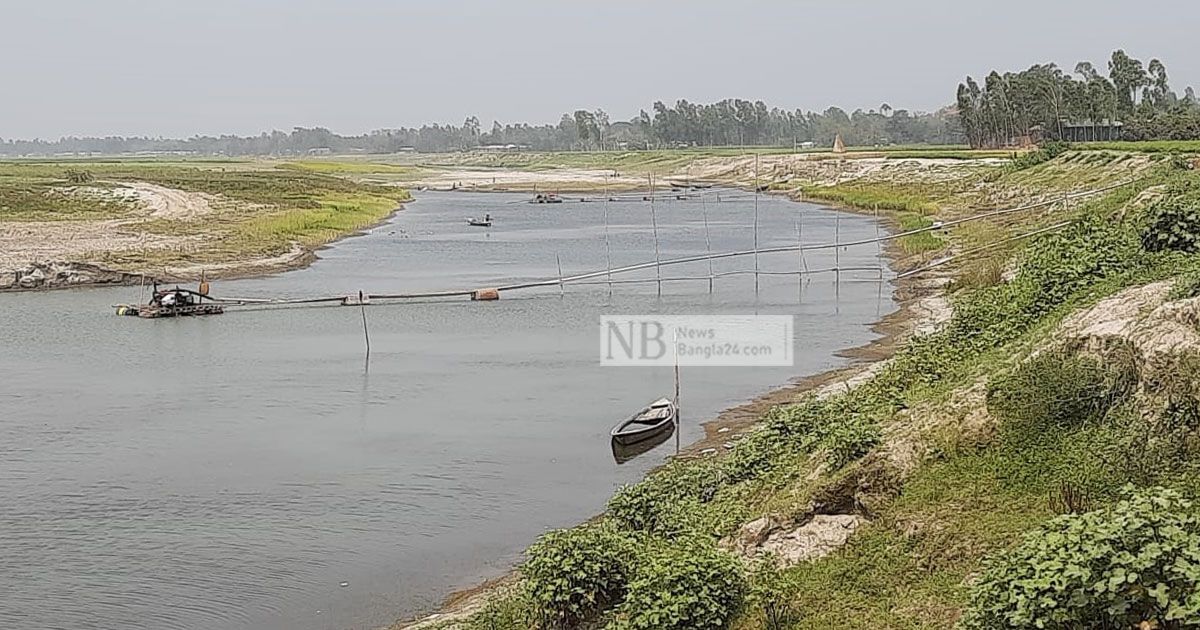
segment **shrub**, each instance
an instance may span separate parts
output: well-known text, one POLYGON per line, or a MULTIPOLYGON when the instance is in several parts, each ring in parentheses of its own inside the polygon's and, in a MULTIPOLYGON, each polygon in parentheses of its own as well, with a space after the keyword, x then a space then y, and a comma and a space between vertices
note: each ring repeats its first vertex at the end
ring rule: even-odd
POLYGON ((1070 149, 1070 144, 1062 142, 1047 142, 1038 149, 1016 156, 1009 165, 1012 170, 1020 170, 1034 166, 1051 160, 1070 149))
POLYGON ((1167 297, 1168 301, 1180 300, 1200 297, 1200 272, 1193 271, 1181 275, 1176 279, 1167 297))
POLYGON ((745 582, 739 560, 715 548, 710 540, 689 540, 675 545, 661 548, 644 562, 630 586, 618 617, 609 627, 614 630, 714 630, 726 627, 740 609, 745 592, 745 582))
POLYGON ((492 599, 480 610, 469 617, 462 625, 462 630, 527 630, 534 625, 534 612, 528 589, 522 588, 515 588, 492 599))
POLYGON ((677 522, 674 504, 690 499, 703 503, 710 501, 720 485, 720 470, 715 462, 678 460, 670 463, 640 482, 622 488, 608 501, 608 513, 618 525, 630 530, 649 532, 674 532, 677 522))
POLYGON ((520 570, 526 579, 529 597, 542 627, 570 627, 595 617, 602 610, 621 601, 624 596, 632 563, 631 554, 634 549, 632 542, 606 521, 548 533, 539 538, 527 551, 528 558, 520 570))
POLYGON ((826 450, 828 464, 834 468, 840 468, 863 456, 881 441, 881 430, 878 423, 866 416, 852 413, 840 416, 821 427, 820 446, 826 450))
POLYGON ((1184 183, 1169 188, 1162 197, 1151 205, 1148 211, 1149 217, 1149 224, 1142 233, 1142 244, 1147 251, 1160 251, 1169 250, 1189 252, 1196 252, 1200 247, 1200 193, 1189 180, 1184 183))
POLYGON ((989 411, 1004 422, 1004 427, 1015 434, 1038 433, 1046 430, 1071 428, 1100 417, 1131 387, 1126 374, 1119 374, 1116 368, 1108 368, 1093 358, 1080 356, 1065 350, 1054 350, 1041 353, 1018 367, 1011 374, 994 380, 989 384, 987 403, 989 411))
POLYGON ((990 561, 972 590, 970 603, 959 626, 965 630, 1004 628, 1113 628, 1149 627, 1164 630, 1195 626, 1200 618, 1200 517, 1193 503, 1174 491, 1159 488, 1130 495, 1109 509, 1057 517, 1028 535, 1016 548, 990 561))

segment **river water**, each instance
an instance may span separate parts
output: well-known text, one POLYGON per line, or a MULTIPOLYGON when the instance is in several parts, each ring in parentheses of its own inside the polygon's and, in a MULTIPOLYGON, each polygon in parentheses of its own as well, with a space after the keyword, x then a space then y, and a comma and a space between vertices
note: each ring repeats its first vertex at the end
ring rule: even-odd
MULTIPOLYGON (((844 364, 834 353, 873 340, 870 325, 894 308, 890 289, 873 271, 814 277, 802 286, 794 276, 762 276, 757 296, 752 275, 719 278, 711 295, 706 281, 666 283, 659 298, 654 284, 566 286, 505 295, 497 302, 438 300, 368 308, 372 352, 367 369, 359 309, 334 307, 236 312, 210 318, 151 320, 114 316, 110 304, 137 301, 138 287, 0 295, 0 628, 40 629, 336 630, 377 627, 432 608, 451 591, 503 573, 541 531, 571 525, 599 512, 616 487, 636 480, 673 450, 673 441, 622 466, 614 462, 606 433, 616 421, 673 388, 670 368, 599 366, 598 323, 601 314, 795 314, 796 367, 682 369, 683 443, 702 436, 700 422, 791 379, 844 364)), ((502 281, 557 275, 557 255, 566 274, 604 268, 609 249, 614 266, 655 259, 649 204, 639 201, 609 203, 609 248, 605 248, 604 203, 526 204, 522 194, 425 193, 383 226, 325 249, 312 267, 268 278, 214 283, 215 295, 301 296, 494 286, 502 281), (469 228, 464 219, 489 212, 496 221, 491 229, 469 228)), ((713 252, 751 248, 755 205, 745 193, 711 191, 708 199, 656 203, 662 258, 705 252, 704 212, 708 213, 713 252)), ((879 229, 873 219, 763 196, 758 210, 761 247, 795 244, 798 225, 806 243, 874 237, 879 229)), ((879 250, 873 245, 844 248, 843 266, 877 266, 879 250)), ((801 261, 794 253, 761 256, 762 270, 795 270, 801 261)), ((707 262, 665 270, 664 275, 708 275, 707 262)), ((754 268, 750 257, 716 262, 718 272, 754 268)), ((810 268, 832 267, 833 251, 807 253, 810 268)))

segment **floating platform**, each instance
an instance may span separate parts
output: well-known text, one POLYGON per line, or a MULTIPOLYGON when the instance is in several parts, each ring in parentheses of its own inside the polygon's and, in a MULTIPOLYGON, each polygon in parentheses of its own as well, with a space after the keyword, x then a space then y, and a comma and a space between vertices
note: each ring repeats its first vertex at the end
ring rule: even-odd
POLYGON ((142 318, 155 318, 199 316, 216 315, 224 313, 224 307, 219 304, 201 304, 177 306, 139 305, 120 305, 116 307, 116 315, 127 316, 134 316, 142 318))

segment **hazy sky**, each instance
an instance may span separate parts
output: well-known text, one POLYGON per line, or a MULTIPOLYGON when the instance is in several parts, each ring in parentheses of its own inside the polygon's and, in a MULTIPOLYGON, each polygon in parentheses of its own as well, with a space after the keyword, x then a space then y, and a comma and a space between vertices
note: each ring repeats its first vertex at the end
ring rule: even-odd
POLYGON ((488 129, 493 121, 555 122, 565 110, 604 108, 614 120, 627 119, 656 100, 706 102, 732 97, 763 100, 770 106, 809 109, 875 107, 886 101, 895 108, 932 109, 951 101, 961 78, 1053 60, 1070 69, 1083 58, 1103 68, 1111 50, 1120 46, 1142 60, 1163 59, 1175 90, 1200 82, 1200 5, 1182 0, 978 1, 966 0, 810 1, 538 0, 477 1, 289 0, 4 0, 0 10, 0 138, 76 135, 139 135, 246 134, 295 126, 325 126, 344 134, 431 122, 456 122, 474 113, 488 129))

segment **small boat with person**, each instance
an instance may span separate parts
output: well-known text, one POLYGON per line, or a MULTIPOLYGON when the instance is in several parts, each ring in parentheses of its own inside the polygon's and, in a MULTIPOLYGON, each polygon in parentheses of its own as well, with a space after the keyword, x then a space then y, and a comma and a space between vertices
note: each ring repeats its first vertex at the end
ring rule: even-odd
POLYGON ((116 310, 118 315, 151 318, 215 315, 224 313, 224 305, 212 301, 204 302, 208 294, 178 287, 160 290, 155 286, 148 303, 136 305, 117 305, 116 310))
POLYGON ((492 219, 489 212, 481 218, 471 217, 467 219, 468 225, 478 227, 492 227, 492 219))
POLYGON ((677 415, 677 409, 675 403, 666 398, 660 398, 616 426, 611 430, 611 438, 614 443, 626 446, 647 440, 673 428, 677 415))
POLYGON ((552 193, 537 193, 530 203, 547 204, 552 204, 563 203, 563 199, 558 194, 552 193))

